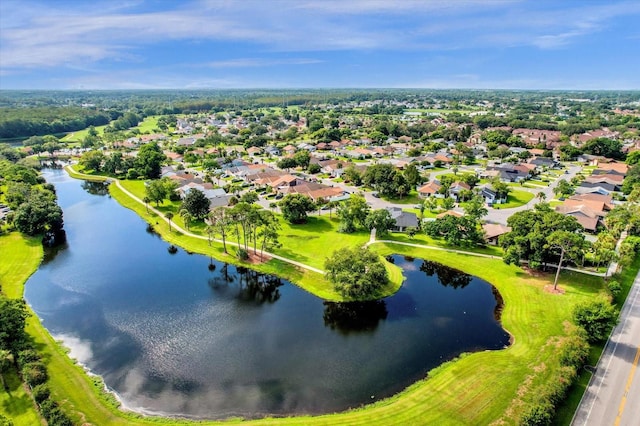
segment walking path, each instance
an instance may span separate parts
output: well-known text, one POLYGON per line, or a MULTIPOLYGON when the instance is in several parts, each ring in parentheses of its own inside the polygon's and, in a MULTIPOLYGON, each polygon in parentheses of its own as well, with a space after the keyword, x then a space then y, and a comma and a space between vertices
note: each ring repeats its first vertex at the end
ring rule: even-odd
MULTIPOLYGON (((172 222, 167 218, 158 210, 151 206, 146 205, 143 200, 142 200, 123 187, 119 180, 113 180, 119 189, 136 201, 145 206, 155 213, 162 219, 170 225, 170 227, 177 230, 183 234, 191 237, 209 241, 210 238, 192 233, 172 222)), ((295 261, 294 260, 265 251, 264 254, 268 256, 294 265, 320 274, 324 274, 324 271, 314 267, 295 261)), ((236 242, 226 241, 226 244, 235 246, 239 246, 236 242)), ((222 240, 215 239, 211 239, 211 240, 222 244, 222 240)))

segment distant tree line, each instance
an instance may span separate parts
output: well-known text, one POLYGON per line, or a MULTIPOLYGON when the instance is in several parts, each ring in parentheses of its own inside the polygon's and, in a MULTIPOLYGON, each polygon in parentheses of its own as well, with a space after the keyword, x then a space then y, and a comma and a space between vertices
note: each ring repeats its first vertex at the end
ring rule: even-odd
POLYGON ((0 138, 15 138, 56 134, 82 130, 88 127, 105 125, 122 115, 117 110, 105 111, 75 107, 47 107, 45 108, 0 108, 0 138))

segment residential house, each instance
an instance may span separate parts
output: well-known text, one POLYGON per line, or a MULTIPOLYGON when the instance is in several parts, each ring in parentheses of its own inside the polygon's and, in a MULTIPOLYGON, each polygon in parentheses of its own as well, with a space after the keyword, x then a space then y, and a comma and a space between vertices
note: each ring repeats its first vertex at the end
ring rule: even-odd
POLYGON ((438 180, 433 180, 424 185, 417 189, 418 194, 420 198, 428 198, 434 196, 440 196, 439 192, 442 186, 438 180))
POLYGON ((466 191, 470 191, 471 189, 470 185, 464 182, 458 181, 453 183, 450 187, 449 191, 449 195, 457 201, 459 201, 460 193, 466 191))
POLYGON ((555 211, 562 214, 575 217, 585 230, 592 232, 596 232, 598 224, 599 224, 601 219, 596 212, 584 204, 568 205, 564 205, 564 204, 556 207, 555 211))
POLYGON ((482 187, 480 195, 483 197, 488 205, 503 204, 507 201, 506 197, 499 197, 497 192, 489 186, 482 187))
POLYGON ((259 155, 263 152, 262 148, 253 146, 247 149, 247 154, 251 156, 255 156, 259 155))
POLYGON ((499 239, 500 236, 505 234, 511 231, 513 228, 499 224, 486 223, 482 225, 484 233, 485 240, 487 244, 495 246, 498 245, 499 239))
POLYGON ((593 175, 586 178, 583 183, 595 184, 599 184, 603 183, 605 184, 612 185, 616 191, 620 189, 624 179, 624 176, 618 175, 613 175, 607 174, 605 175, 593 175))
POLYGON ((440 213, 436 216, 436 219, 439 219, 448 216, 463 217, 464 215, 464 213, 454 210, 447 210, 447 211, 440 213))
POLYGON ((387 210, 390 214, 392 218, 396 220, 394 227, 391 229, 396 232, 403 232, 410 228, 416 228, 418 225, 418 220, 416 214, 411 212, 404 212, 401 208, 397 207, 388 207, 387 210))

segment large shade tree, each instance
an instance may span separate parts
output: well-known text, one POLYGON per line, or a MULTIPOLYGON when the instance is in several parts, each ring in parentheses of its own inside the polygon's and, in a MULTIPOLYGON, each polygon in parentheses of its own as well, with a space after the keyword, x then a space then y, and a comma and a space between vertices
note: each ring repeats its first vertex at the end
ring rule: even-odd
POLYGON ((562 265, 566 258, 575 261, 584 255, 585 249, 587 246, 584 236, 580 234, 563 230, 557 230, 550 234, 547 241, 546 248, 560 252, 556 275, 554 281, 554 290, 557 290, 557 284, 562 265))
POLYGON ((182 209, 186 210, 191 216, 198 220, 204 219, 209 213, 210 202, 202 191, 196 188, 192 188, 186 194, 182 203, 182 209))
POLYGON ((337 291, 346 297, 353 298, 363 298, 373 296, 379 293, 388 283, 388 274, 380 256, 372 252, 367 248, 356 247, 350 248, 346 247, 335 251, 332 256, 325 260, 326 277, 333 283, 337 291))
POLYGON ((294 193, 296 194, 288 194, 280 201, 279 205, 284 218, 291 223, 298 224, 307 222, 307 213, 311 212, 315 210, 315 204, 309 196, 302 194, 294 193))
POLYGON ((501 237, 500 242, 505 251, 503 259, 507 264, 519 264, 521 260, 529 261, 529 266, 538 269, 557 259, 557 249, 548 244, 548 240, 552 233, 559 231, 565 231, 574 233, 583 229, 574 217, 561 214, 550 209, 549 203, 537 203, 532 210, 521 211, 514 214, 507 220, 507 224, 513 229, 501 237))

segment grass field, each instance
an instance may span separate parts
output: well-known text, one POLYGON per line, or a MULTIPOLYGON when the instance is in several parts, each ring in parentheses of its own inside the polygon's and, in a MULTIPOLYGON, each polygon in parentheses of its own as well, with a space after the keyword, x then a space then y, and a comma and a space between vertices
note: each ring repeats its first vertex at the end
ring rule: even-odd
MULTIPOLYGON (((0 251, 2 260, 0 264, 0 287, 4 295, 10 298, 22 298, 22 285, 36 269, 42 258, 43 252, 42 245, 38 238, 25 238, 18 233, 14 232, 0 236, 0 251)), ((8 391, 0 386, 0 412, 6 417, 13 420, 15 425, 37 425, 41 424, 39 415, 30 396, 26 392, 23 384, 16 371, 13 367, 3 375, 9 390, 8 391)), ((34 321, 32 317, 29 321, 34 321)))
MULTIPOLYGON (((70 133, 60 139, 63 142, 81 142, 88 134, 89 128, 83 130, 70 133)), ((97 132, 100 136, 104 134, 104 129, 108 126, 105 125, 101 126, 96 126, 95 128, 97 132)))
POLYGON ((495 205, 494 208, 505 209, 519 207, 526 204, 534 198, 535 194, 531 192, 520 190, 514 190, 512 189, 507 198, 507 203, 503 204, 495 205))
POLYGON ((144 119, 139 125, 133 128, 138 130, 142 133, 146 134, 147 133, 151 134, 156 132, 158 119, 161 116, 149 116, 144 119))

